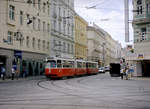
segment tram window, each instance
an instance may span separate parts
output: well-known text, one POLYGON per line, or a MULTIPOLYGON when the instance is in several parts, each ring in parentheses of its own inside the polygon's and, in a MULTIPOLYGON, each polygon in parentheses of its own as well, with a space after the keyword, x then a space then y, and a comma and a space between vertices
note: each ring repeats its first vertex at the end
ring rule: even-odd
POLYGON ((51 68, 56 68, 56 62, 57 61, 51 60, 47 62, 49 63, 51 68))
POLYGON ((89 63, 89 68, 92 68, 92 63, 89 63))
POLYGON ((57 60, 57 67, 60 68, 62 67, 61 60, 57 60))
POLYGON ((95 62, 94 64, 93 62, 93 68, 97 67, 96 66, 95 62))
POLYGON ((91 67, 94 68, 94 64, 92 63, 91 62, 91 67))
POLYGON ((74 62, 73 61, 69 61, 69 65, 72 69, 74 66, 74 62))
POLYGON ((84 61, 83 65, 84 69, 86 67, 86 63, 84 61))
POLYGON ((50 63, 46 63, 45 69, 46 68, 50 68, 50 63))
POLYGON ((78 68, 82 68, 82 63, 81 62, 77 62, 77 66, 78 68))
POLYGON ((67 61, 63 61, 63 65, 62 63, 63 67, 64 68, 68 68, 69 66, 68 62, 67 61))

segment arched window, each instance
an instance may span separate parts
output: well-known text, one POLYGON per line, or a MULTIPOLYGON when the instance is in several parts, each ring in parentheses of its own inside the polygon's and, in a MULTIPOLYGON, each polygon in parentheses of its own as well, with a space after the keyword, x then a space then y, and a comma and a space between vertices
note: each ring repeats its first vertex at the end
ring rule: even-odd
POLYGON ((142 4, 142 0, 137 0, 137 5, 141 5, 142 4))

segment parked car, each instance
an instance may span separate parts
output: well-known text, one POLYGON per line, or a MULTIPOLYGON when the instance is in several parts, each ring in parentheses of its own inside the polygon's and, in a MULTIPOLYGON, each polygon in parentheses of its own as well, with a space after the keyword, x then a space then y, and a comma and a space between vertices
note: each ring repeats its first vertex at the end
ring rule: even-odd
POLYGON ((105 71, 110 71, 110 67, 109 66, 105 66, 105 71))
POLYGON ((100 67, 99 69, 99 73, 105 73, 105 67, 100 67))

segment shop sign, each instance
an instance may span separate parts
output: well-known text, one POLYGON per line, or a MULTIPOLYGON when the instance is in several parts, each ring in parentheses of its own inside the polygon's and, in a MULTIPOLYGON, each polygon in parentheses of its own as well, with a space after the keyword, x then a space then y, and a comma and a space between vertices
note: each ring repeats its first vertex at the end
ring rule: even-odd
POLYGON ((22 51, 15 50, 14 52, 14 56, 17 58, 23 59, 22 58, 22 51))
POLYGON ((144 55, 142 54, 138 54, 138 59, 144 59, 144 55))

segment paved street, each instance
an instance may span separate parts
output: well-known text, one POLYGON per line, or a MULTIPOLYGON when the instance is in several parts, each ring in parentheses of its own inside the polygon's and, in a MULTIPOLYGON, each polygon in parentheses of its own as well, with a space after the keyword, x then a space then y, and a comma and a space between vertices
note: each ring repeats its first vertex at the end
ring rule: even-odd
POLYGON ((129 80, 121 80, 120 78, 116 77, 110 77, 108 73, 104 74, 102 74, 84 77, 68 79, 66 80, 48 80, 42 77, 41 79, 28 79, 16 80, 12 81, 10 80, 0 81, 0 109, 150 109, 150 79, 136 79, 136 78, 129 80))

